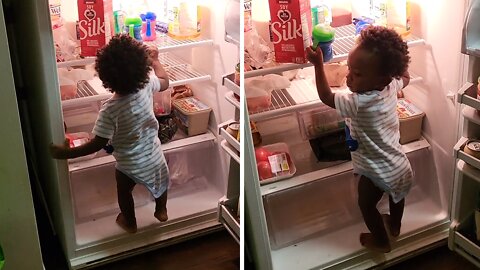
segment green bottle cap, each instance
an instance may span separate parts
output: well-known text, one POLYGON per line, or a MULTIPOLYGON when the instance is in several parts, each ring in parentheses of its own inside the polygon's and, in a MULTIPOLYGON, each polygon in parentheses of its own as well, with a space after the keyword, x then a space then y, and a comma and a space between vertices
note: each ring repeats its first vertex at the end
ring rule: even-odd
POLYGON ((323 24, 318 24, 313 27, 312 36, 313 40, 319 42, 328 42, 333 40, 335 35, 335 31, 331 26, 323 24))
POLYGON ((142 25, 142 21, 140 17, 129 17, 125 18, 125 25, 131 25, 133 24, 135 26, 140 26, 142 25))

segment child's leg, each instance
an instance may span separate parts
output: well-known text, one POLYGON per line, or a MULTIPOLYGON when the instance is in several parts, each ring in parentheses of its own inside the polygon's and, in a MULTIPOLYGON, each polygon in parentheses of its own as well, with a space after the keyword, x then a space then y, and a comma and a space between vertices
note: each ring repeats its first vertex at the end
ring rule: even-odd
POLYGON ((403 199, 397 203, 394 203, 391 196, 389 196, 389 203, 390 215, 388 219, 387 217, 387 223, 389 227, 391 235, 395 237, 397 237, 400 233, 401 222, 403 215, 405 200, 406 199, 403 199))
POLYGON ((360 236, 360 241, 362 245, 372 250, 385 253, 390 251, 391 249, 387 233, 385 229, 382 217, 376 207, 383 195, 383 191, 374 185, 372 181, 365 176, 361 176, 358 185, 358 203, 366 225, 371 233, 362 233, 360 236))
POLYGON ((134 233, 137 231, 137 227, 134 209, 134 202, 132 194, 133 189, 136 183, 127 176, 118 170, 116 170, 117 194, 118 203, 120 208, 121 212, 117 217, 116 222, 125 230, 130 233, 134 233))
POLYGON ((164 222, 168 220, 167 210, 166 206, 167 200, 167 189, 160 197, 155 199, 156 204, 155 208, 155 212, 154 215, 159 221, 164 222))

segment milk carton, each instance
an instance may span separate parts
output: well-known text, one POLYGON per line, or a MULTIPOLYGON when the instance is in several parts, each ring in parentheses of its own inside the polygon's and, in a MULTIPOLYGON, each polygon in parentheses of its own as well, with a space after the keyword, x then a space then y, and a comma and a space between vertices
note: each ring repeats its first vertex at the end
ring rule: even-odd
POLYGON ((270 37, 274 45, 275 59, 277 63, 307 63, 305 49, 312 44, 311 38, 312 22, 311 15, 310 0, 269 0, 270 16, 270 37))
POLYGON ((98 49, 102 48, 110 39, 114 33, 113 24, 113 13, 112 0, 77 0, 79 20, 77 24, 77 36, 80 41, 81 51, 81 56, 95 56, 98 49))

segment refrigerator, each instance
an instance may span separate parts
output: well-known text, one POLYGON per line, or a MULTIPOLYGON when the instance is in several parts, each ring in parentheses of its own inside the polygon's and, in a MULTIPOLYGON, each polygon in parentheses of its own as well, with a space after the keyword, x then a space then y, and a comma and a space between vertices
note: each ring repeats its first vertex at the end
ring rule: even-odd
MULTIPOLYGON (((238 157, 238 150, 227 141, 226 123, 235 120, 236 112, 234 91, 238 91, 234 79, 235 66, 239 61, 239 28, 240 8, 239 1, 190 1, 198 6, 200 37, 179 39, 157 33, 157 39, 149 44, 158 47, 160 62, 164 64, 170 79, 170 87, 188 84, 194 95, 202 104, 211 108, 205 133, 189 136, 179 128, 172 140, 161 145, 169 165, 171 181, 167 204, 169 221, 161 223, 154 219, 154 199, 143 186, 137 184, 133 192, 138 229, 136 234, 127 234, 114 222, 119 210, 116 198, 115 161, 111 155, 102 150, 89 157, 72 161, 52 159, 49 153, 50 143, 62 144, 67 133, 90 132, 102 102, 111 96, 102 86, 98 78, 77 81, 77 94, 72 98, 63 100, 60 93, 58 68, 71 68, 87 66, 95 61, 94 57, 77 58, 57 63, 49 5, 48 0, 37 1, 2 1, 4 13, 8 15, 5 21, 10 32, 2 37, 9 43, 16 88, 6 88, 8 93, 20 95, 19 102, 8 102, 7 109, 18 105, 26 116, 22 118, 22 132, 32 138, 28 145, 36 162, 32 166, 39 174, 32 181, 41 187, 53 228, 60 241, 70 269, 88 268, 165 246, 170 245, 215 231, 227 229, 235 240, 239 242, 240 216, 238 208, 240 189, 238 157)), ((70 34, 75 37, 75 23, 78 19, 77 0, 61 0, 49 2, 60 5, 61 15, 70 34)), ((160 12, 170 3, 177 2, 170 1, 126 1, 139 7, 147 7, 160 12)), ((7 134, 14 135, 14 128, 7 134)))
MULTIPOLYGON (((244 72, 244 79, 257 78, 269 74, 281 74, 285 71, 298 70, 297 75, 288 88, 272 91, 270 107, 251 113, 245 106, 244 123, 245 153, 243 161, 245 165, 245 226, 246 258, 258 269, 382 269, 448 242, 448 247, 480 267, 480 244, 475 235, 474 211, 478 208, 480 184, 478 159, 463 150, 467 140, 479 137, 478 120, 477 79, 480 74, 478 61, 479 1, 429 1, 411 0, 411 34, 406 38, 412 59, 409 69, 411 77, 410 85, 404 89, 405 98, 425 113, 421 127, 421 137, 417 140, 401 145, 414 170, 414 185, 407 196, 400 237, 392 244, 392 251, 384 254, 374 253, 362 247, 359 241, 359 234, 367 231, 357 204, 357 183, 353 177, 351 161, 319 160, 305 135, 306 122, 313 109, 322 108, 312 78, 312 64, 280 64, 244 72), (256 162, 254 142, 249 122, 253 120, 261 137, 261 147, 282 143, 286 144, 296 170, 285 179, 274 181, 260 180, 256 162)), ((354 43, 355 30, 352 24, 335 27, 334 55, 332 62, 345 60, 354 43)), ((268 0, 252 0, 252 20, 259 33, 268 32, 268 0)), ((385 195, 377 206, 381 213, 388 213, 388 199, 385 195)), ((328 146, 319 149, 327 152, 334 143, 315 140, 328 146)), ((352 6, 357 6, 368 1, 351 1, 352 6)), ((360 15, 356 9, 352 7, 352 17, 360 15)))

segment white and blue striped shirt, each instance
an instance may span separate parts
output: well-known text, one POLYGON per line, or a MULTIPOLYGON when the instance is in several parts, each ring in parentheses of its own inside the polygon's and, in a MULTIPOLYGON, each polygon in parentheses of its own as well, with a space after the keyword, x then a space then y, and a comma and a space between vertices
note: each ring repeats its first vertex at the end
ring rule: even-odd
POLYGON ((380 188, 391 195, 394 201, 397 202, 404 198, 410 189, 412 184, 413 173, 408 159, 403 151, 399 142, 400 137, 399 128, 399 122, 396 110, 397 100, 397 92, 403 88, 403 81, 395 79, 381 91, 371 91, 363 93, 335 93, 335 106, 338 113, 345 118, 352 138, 358 141, 358 150, 351 152, 354 173, 366 176, 370 179, 380 188))
POLYGON ((168 169, 158 136, 159 124, 155 117, 153 110, 153 92, 160 90, 160 81, 156 76, 152 76, 148 84, 142 89, 136 93, 125 96, 116 96, 116 95, 104 102, 100 111, 94 127, 92 133, 98 136, 109 139, 114 149, 113 155, 116 160, 116 168, 136 182, 145 185, 156 199, 166 191, 169 181, 169 174, 168 169))

